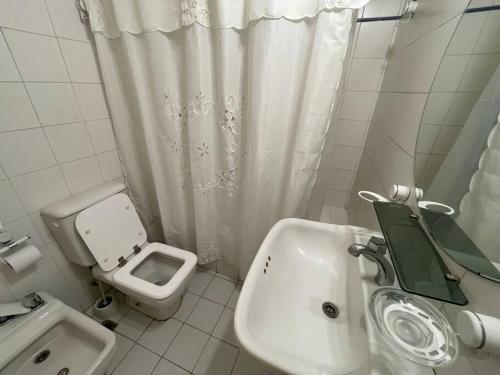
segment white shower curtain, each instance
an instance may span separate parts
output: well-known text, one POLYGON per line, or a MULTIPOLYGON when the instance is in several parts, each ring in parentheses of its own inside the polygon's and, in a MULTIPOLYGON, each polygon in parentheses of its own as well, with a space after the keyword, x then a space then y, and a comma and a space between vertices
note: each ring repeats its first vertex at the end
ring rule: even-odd
POLYGON ((120 152, 132 198, 153 239, 161 234, 167 243, 196 252, 201 264, 221 259, 235 265, 243 275, 247 272, 258 247, 271 226, 280 218, 303 215, 314 182, 351 28, 354 10, 366 4, 367 0, 86 0, 120 152))

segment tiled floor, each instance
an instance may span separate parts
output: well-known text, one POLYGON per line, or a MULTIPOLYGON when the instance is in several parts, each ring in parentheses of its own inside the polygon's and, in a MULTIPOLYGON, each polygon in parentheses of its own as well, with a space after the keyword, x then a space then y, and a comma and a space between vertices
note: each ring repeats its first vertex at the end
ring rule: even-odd
POLYGON ((272 370, 252 357, 240 348, 234 332, 233 323, 234 312, 241 288, 235 281, 222 275, 199 269, 193 277, 179 309, 173 317, 166 321, 155 321, 123 304, 112 319, 119 323, 115 331, 117 338, 118 348, 112 364, 112 375, 181 375, 192 374, 215 375, 266 375, 275 374, 272 370))

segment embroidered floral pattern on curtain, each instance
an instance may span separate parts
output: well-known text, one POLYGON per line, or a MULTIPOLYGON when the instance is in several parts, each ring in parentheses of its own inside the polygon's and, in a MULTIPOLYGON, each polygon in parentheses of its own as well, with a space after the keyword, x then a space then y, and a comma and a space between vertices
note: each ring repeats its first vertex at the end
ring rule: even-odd
POLYGON ((86 0, 119 148, 132 197, 141 216, 149 222, 160 222, 166 243, 196 252, 202 264, 221 258, 237 266, 242 274, 246 273, 261 242, 272 225, 281 218, 303 215, 312 189, 347 46, 354 8, 364 5, 366 0, 86 0))
MULTIPOLYGON (((175 101, 165 94, 164 114, 168 120, 162 124, 157 124, 160 138, 172 149, 179 153, 186 149, 195 154, 201 159, 208 157, 212 153, 209 149, 208 141, 193 143, 182 143, 180 134, 193 118, 211 115, 215 115, 215 122, 218 126, 227 146, 226 151, 227 168, 217 171, 211 178, 199 180, 193 179, 191 168, 192 161, 179 156, 181 174, 179 178, 183 189, 189 187, 206 195, 215 188, 221 188, 227 191, 229 196, 235 196, 240 188, 239 179, 240 162, 247 152, 240 152, 238 133, 242 119, 242 108, 243 98, 238 106, 233 96, 229 94, 222 103, 207 100, 200 91, 193 99, 183 102, 179 94, 175 94, 175 101), (172 138, 163 133, 161 126, 173 127, 178 133, 172 138)), ((205 120, 209 125, 211 120, 205 120)))

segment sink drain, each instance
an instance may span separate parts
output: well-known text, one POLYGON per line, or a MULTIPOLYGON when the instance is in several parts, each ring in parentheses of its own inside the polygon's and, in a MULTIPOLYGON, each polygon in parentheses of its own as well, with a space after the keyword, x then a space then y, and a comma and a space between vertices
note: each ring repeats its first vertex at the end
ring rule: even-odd
POLYGON ((324 313, 328 318, 333 319, 337 317, 339 312, 338 309, 333 303, 329 302, 325 302, 322 306, 322 309, 324 313))
POLYGON ((63 368, 57 372, 57 375, 68 375, 70 371, 68 368, 63 368))
POLYGON ((35 364, 39 364, 45 361, 50 355, 50 350, 43 350, 42 352, 38 353, 35 357, 33 361, 35 364))

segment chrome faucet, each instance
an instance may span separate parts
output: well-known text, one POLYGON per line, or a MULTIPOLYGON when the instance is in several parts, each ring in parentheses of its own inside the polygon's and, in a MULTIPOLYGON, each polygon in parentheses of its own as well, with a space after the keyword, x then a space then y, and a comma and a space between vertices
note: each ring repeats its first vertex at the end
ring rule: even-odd
POLYGON ((5 303, 0 304, 0 325, 5 324, 10 321, 17 316, 26 314, 36 309, 41 306, 45 303, 41 296, 34 292, 32 292, 24 296, 22 300, 17 302, 5 303))
POLYGON ((367 245, 357 244, 353 244, 348 248, 348 252, 355 257, 358 257, 363 254, 367 259, 376 263, 379 268, 375 277, 375 282, 380 286, 393 286, 395 279, 395 274, 392 266, 385 256, 387 249, 386 243, 383 238, 372 236, 367 245))

